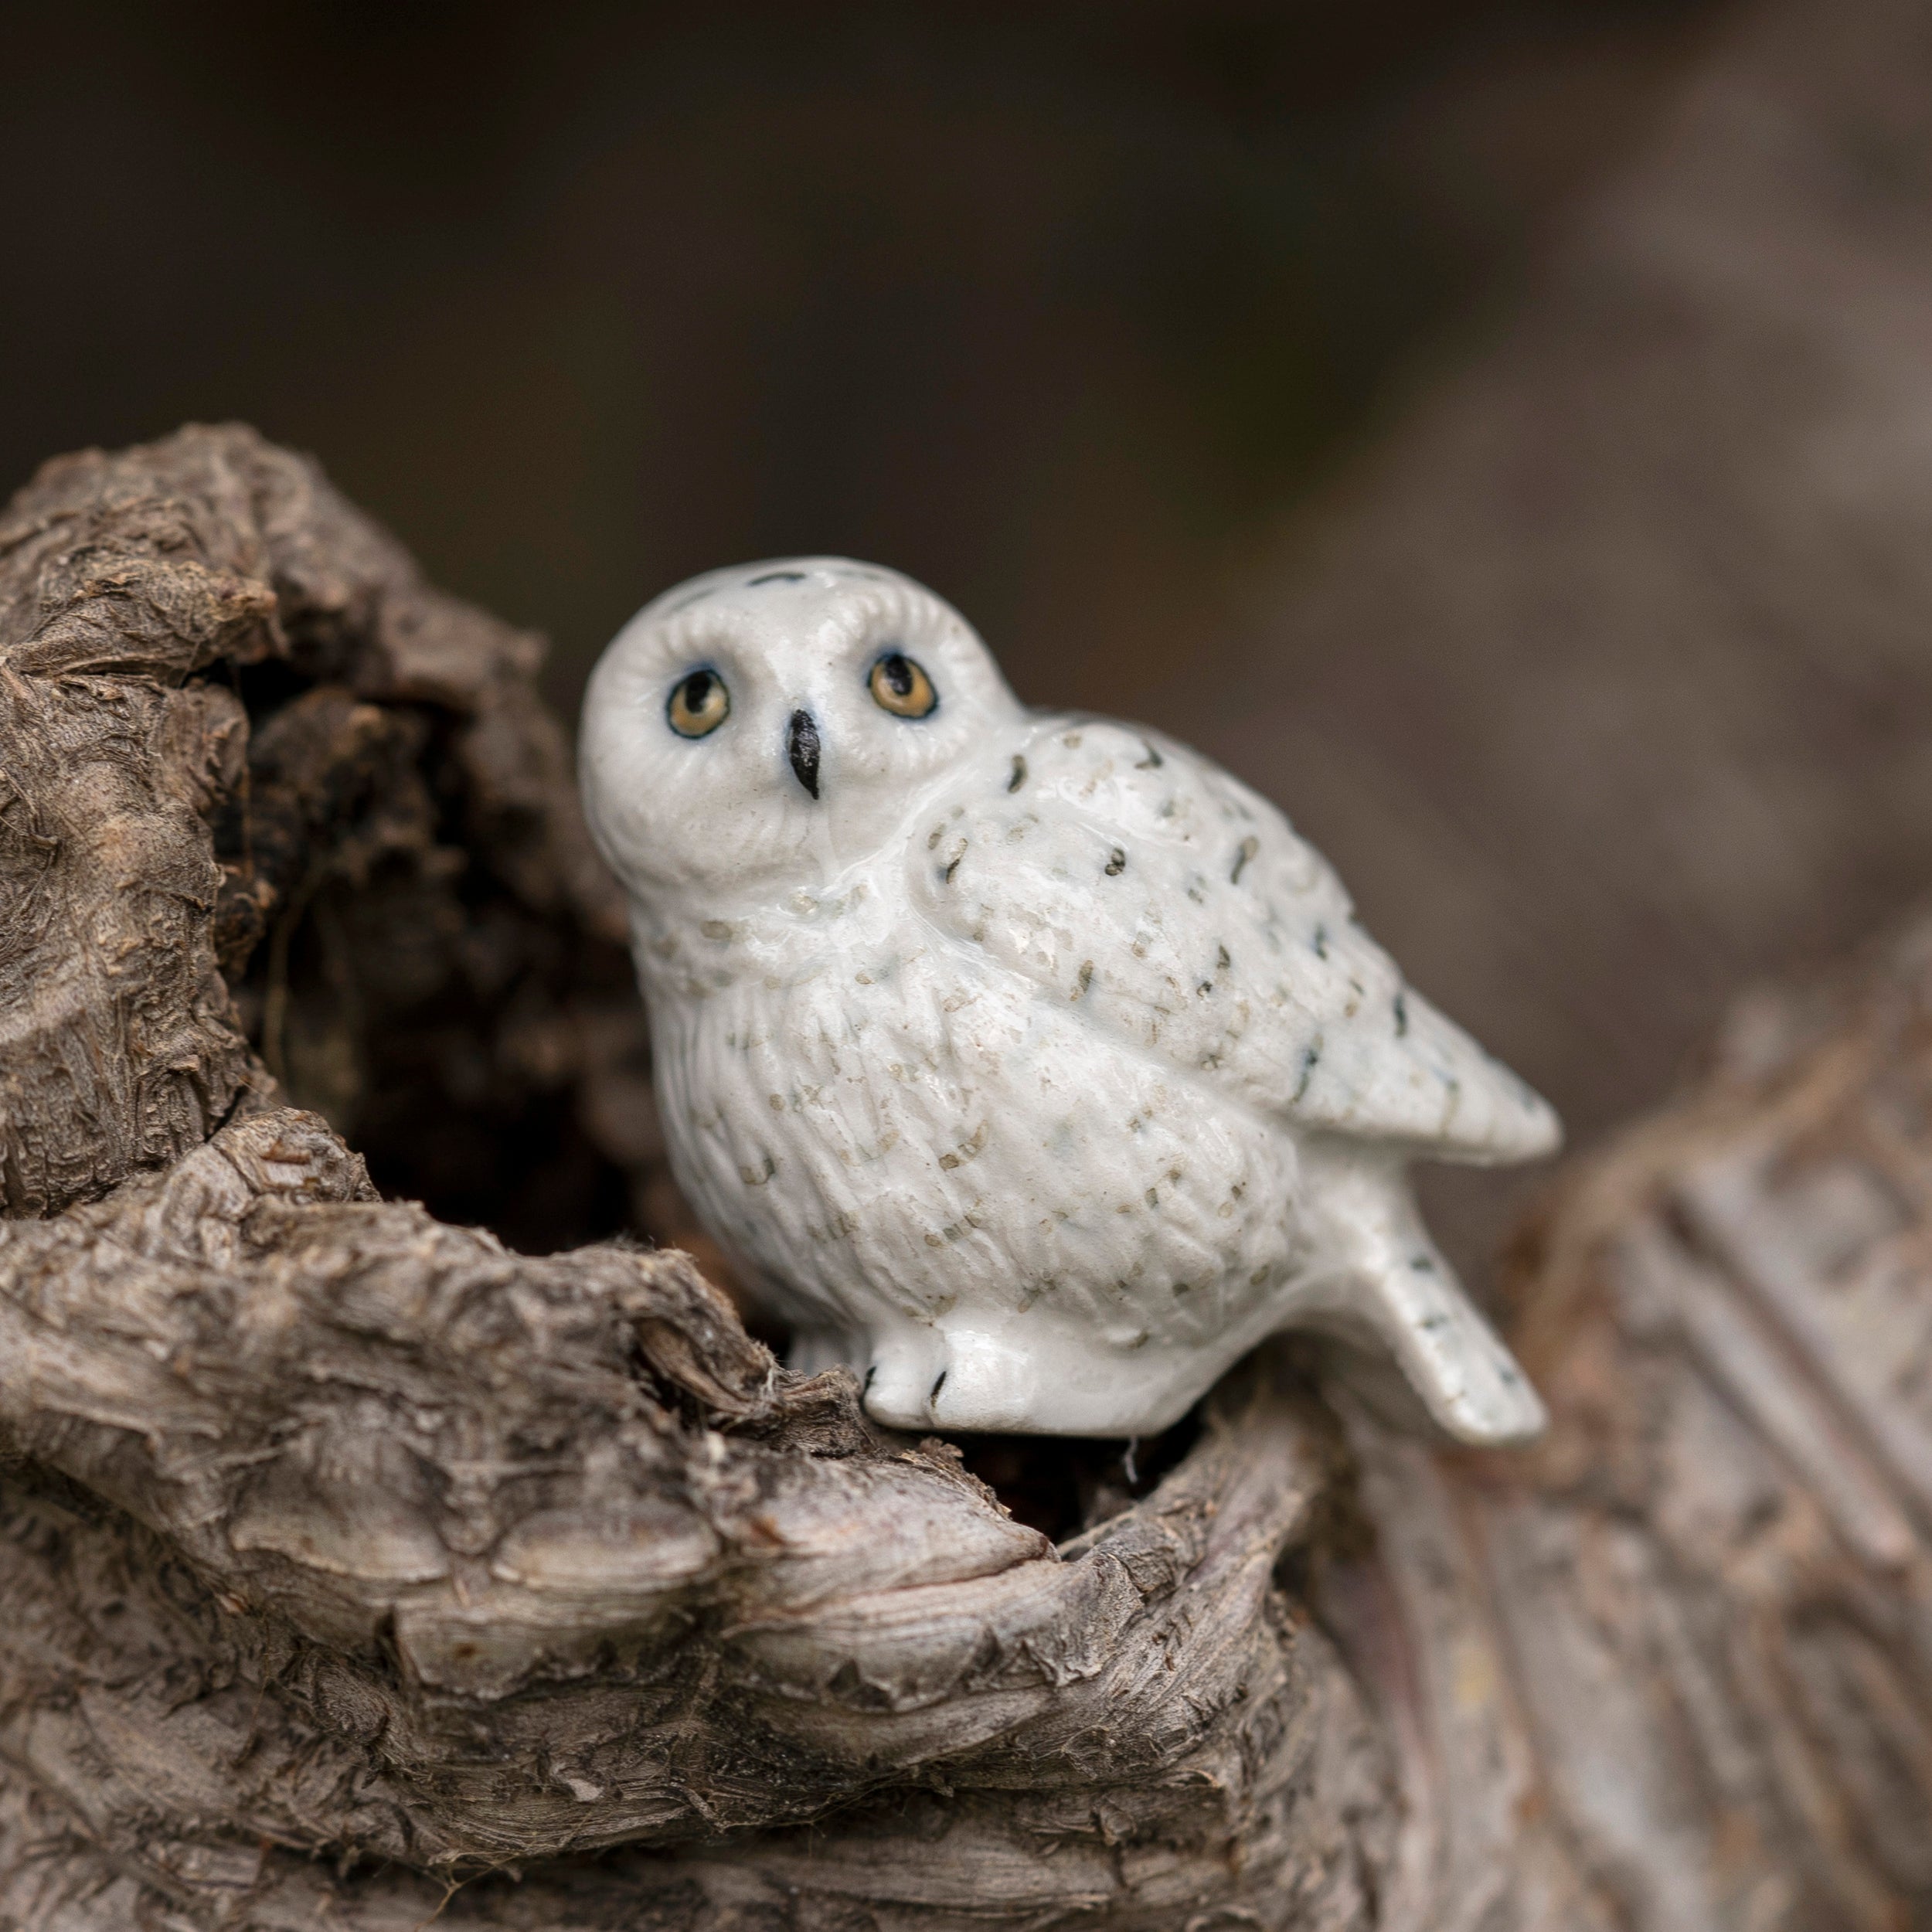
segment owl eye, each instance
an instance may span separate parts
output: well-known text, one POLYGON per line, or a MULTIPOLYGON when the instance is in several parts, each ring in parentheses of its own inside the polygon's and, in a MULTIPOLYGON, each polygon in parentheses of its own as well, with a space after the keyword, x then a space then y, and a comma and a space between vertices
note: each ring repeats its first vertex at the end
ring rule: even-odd
POLYGON ((674 687, 667 708, 668 719, 674 730, 689 739, 707 736, 724 722, 730 709, 729 692, 723 679, 713 671, 699 669, 691 672, 674 687))
POLYGON ((909 719, 921 719, 932 713, 938 701, 936 690, 923 667, 900 652, 894 651, 883 654, 874 662, 869 676, 869 687, 876 701, 890 713, 909 719))

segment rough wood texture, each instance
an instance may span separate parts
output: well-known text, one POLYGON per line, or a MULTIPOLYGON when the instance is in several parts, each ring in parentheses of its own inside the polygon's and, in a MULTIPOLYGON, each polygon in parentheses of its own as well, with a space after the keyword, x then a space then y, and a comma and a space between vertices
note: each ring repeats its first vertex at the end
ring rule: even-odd
MULTIPOLYGON (((531 699, 532 644, 435 594, 301 461, 226 429, 52 466, 0 530, 10 905, 27 906, 4 965, 10 1206, 0 1240, 0 1924, 55 1932, 172 1927, 824 1929, 1618 1927, 1875 1932, 1932 1923, 1932 943, 1922 933, 1835 990, 1743 1010, 1709 1090, 1577 1172, 1519 1259, 1523 1345, 1557 1417, 1549 1444, 1526 1459, 1440 1453, 1325 1406, 1305 1362, 1268 1351, 1217 1391, 1192 1436, 1150 1447, 1151 1488, 1116 1468, 1042 1532, 1015 1519, 951 1448, 869 1425, 849 1377, 783 1372, 683 1256, 615 1241, 539 1259, 376 1190, 364 1161, 289 1085, 368 1123, 396 1171, 443 1180, 410 1137, 469 1104, 492 1185, 541 1233, 594 1217, 603 1179, 645 1213, 665 1195, 604 885, 584 857, 557 736, 531 699), (547 1194, 524 1187, 519 1133, 550 1163, 547 1194)), ((1031 1509, 1091 1451, 1038 1442, 973 1451, 1031 1509)))
MULTIPOLYGON (((1309 1362, 1271 1352, 1220 1389, 1194 1433, 1142 1450, 1151 1483, 1080 1446, 915 1443, 869 1427, 846 1379, 784 1374, 685 1258, 607 1237, 689 1235, 663 1170, 617 909, 577 828, 560 733, 532 699, 536 642, 443 597, 304 461, 226 429, 50 465, 0 526, 0 1928, 521 1928, 533 1932, 927 1932, 1398 1927, 1400 1932, 1895 1932, 1932 1920, 1932 927, 1812 995, 1743 1005, 1700 1093, 1577 1167, 1516 1254, 1517 1340, 1556 1418, 1547 1444, 1514 1460, 1440 1453, 1326 1405, 1309 1362)), ((1871 77, 1923 58, 1906 9, 1859 0, 1883 63, 1825 60, 1802 9, 1745 15, 1655 158, 1614 193, 1495 357, 1452 392, 1336 526, 1293 622, 1342 682, 1369 675, 1350 637, 1402 638, 1414 719, 1506 770, 1555 748, 1576 817, 1536 818, 1555 889, 1530 979, 1600 1008, 1599 1059, 1638 1063, 1608 991, 1656 926, 1663 859, 1706 870, 1715 926, 1755 931, 1872 821, 1909 828, 1927 767, 1896 719, 1844 783, 1808 723, 1906 688, 1926 467, 1910 395, 1920 310, 1921 129, 1871 77), (1580 627, 1694 689, 1684 755, 1708 759, 1713 804, 1694 831, 1645 818, 1644 763, 1592 765, 1588 654, 1550 651, 1580 627), (1808 721, 1772 811, 1740 748, 1772 739, 1757 637, 1778 617, 1787 713, 1808 721), (1460 682, 1516 702, 1442 734, 1447 656, 1460 682), (1862 682, 1828 662, 1847 624, 1876 641, 1862 682)), ((1420 889, 1461 869, 1418 846, 1413 918, 1503 930, 1502 908, 1420 889)), ((1897 832, 1845 889, 1888 902, 1923 876, 1919 838, 1897 832)), ((1314 767, 1346 740, 1305 682, 1282 746, 1314 767)), ((1694 1006, 1734 954, 1672 953, 1694 1006)), ((1509 815, 1455 769, 1481 842, 1509 815)), ((1458 841, 1399 784, 1383 808, 1458 841)))
MULTIPOLYGON (((345 1118, 372 1121, 393 1172, 441 1177, 417 1137, 492 1106, 511 1116, 511 1146, 484 1152, 503 1206, 529 1199, 515 1136, 560 1113, 583 1145, 561 1151, 654 1189, 654 1141, 605 884, 587 863, 556 733, 531 696, 532 644, 439 597, 304 464, 232 429, 53 465, 14 506, 4 658, 19 699, 3 756, 46 906, 2 990, 26 1017, 9 1062, 11 1131, 48 1175, 0 1233, 0 1418, 9 1548, 0 1731, 11 1810, 0 1900, 29 1923, 119 1923, 138 1910, 223 1923, 308 1921, 323 1886, 338 1913, 413 1924, 458 1879, 465 1910, 549 1924, 568 1910, 683 1924, 751 1924, 802 1857, 828 1896, 898 1896, 1022 1922, 1070 1897, 1114 1904, 1118 1923, 1166 1926, 1180 1906, 1299 1893, 1326 1923, 1358 1920, 1390 1829, 1372 1735, 1333 1648, 1274 1588, 1275 1558, 1311 1535, 1335 1450, 1332 1427, 1267 1363, 1226 1399, 1159 1491, 1066 1552, 1012 1519, 946 1447, 891 1439, 862 1421, 849 1378, 786 1376, 682 1257, 613 1244, 540 1260, 375 1194, 363 1163, 248 1049, 345 1118), (704 1844, 648 1868, 588 1862, 590 1849, 704 1844), (801 1839, 777 1828, 871 1798, 862 1821, 801 1839), (124 893, 170 886, 158 935, 124 893), (100 1089, 60 1083, 69 1063, 103 1068, 100 1089), (113 917, 145 944, 103 942, 113 917)), ((553 1230, 583 1209, 580 1183, 546 1204, 553 1230)))
MULTIPOLYGON (((277 1109, 231 1125, 175 1168, 62 1219, 12 1230, 1 1399, 9 1450, 67 1481, 16 1490, 6 1520, 17 1557, 0 1593, 24 1653, 2 1734, 12 1759, 158 1872, 172 1862, 165 1837, 218 1808, 234 1839, 457 1873, 617 1843, 657 1844, 808 1816, 901 1781, 1022 1793, 1048 1812, 1070 1779, 1114 1798, 1121 1833, 1141 1815, 1175 1823, 1176 1787, 1196 1783, 1251 1811, 1277 1791, 1345 1774, 1363 1727, 1328 1724, 1318 1639, 1296 1642, 1264 1611, 1277 1549, 1306 1533, 1325 1460, 1291 1409, 1258 1382, 1163 1490, 1159 1509, 1105 1525, 1077 1563, 1010 1519, 943 1449, 886 1439, 860 1420, 850 1377, 784 1376, 681 1258, 607 1247, 539 1261, 371 1198, 359 1164, 315 1117, 277 1109)), ((1345 1852, 1302 1842, 1316 1802, 1284 1819, 1280 1855, 1345 1852)), ((1199 1883, 1184 1858, 1164 1876, 1170 1896, 1199 1883)))
POLYGON ((1481 1644, 1458 1667, 1501 1682, 1522 1801, 1549 1818, 1615 1924, 1689 1932, 1702 1927, 1891 1928, 1932 1925, 1932 927, 1922 922, 1858 975, 1804 998, 1756 998, 1737 1009, 1719 1066, 1702 1093, 1577 1172, 1519 1257, 1522 1346, 1557 1420, 1549 1439, 1504 1481, 1475 1472, 1466 1482, 1407 1445, 1364 1444, 1362 1495, 1387 1551, 1434 1552, 1434 1615, 1458 1598, 1482 1607, 1481 1644))

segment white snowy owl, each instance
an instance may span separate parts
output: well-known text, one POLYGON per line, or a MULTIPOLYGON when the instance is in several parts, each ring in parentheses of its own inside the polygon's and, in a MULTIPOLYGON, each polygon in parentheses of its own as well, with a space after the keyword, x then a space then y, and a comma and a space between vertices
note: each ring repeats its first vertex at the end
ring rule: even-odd
POLYGON ((934 594, 889 570, 815 557, 714 571, 665 594, 624 628, 596 668, 583 711, 581 776, 590 825, 627 891, 673 1169, 697 1211, 797 1329, 798 1359, 852 1362, 876 1417, 901 1427, 1127 1436, 1168 1426, 1264 1335, 1287 1327, 1321 1330, 1393 1359, 1440 1424, 1470 1442, 1520 1440, 1541 1426, 1539 1401, 1425 1233, 1405 1173, 1417 1155, 1493 1163, 1544 1154, 1559 1138, 1550 1108, 1417 993, 1357 922, 1338 876, 1275 808, 1195 752, 1141 726, 1022 707, 972 628, 934 594))

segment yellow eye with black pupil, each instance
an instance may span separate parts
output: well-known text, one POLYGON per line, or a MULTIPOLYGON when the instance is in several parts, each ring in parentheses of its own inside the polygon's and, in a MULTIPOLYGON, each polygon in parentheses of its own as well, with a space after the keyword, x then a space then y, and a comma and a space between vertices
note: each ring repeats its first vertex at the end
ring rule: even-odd
POLYGON ((730 709, 728 691, 723 679, 714 672, 702 669, 691 672, 675 686, 668 706, 668 718, 674 730, 689 738, 700 738, 713 732, 726 719, 730 709))
POLYGON ((897 716, 920 719, 932 713, 937 702, 937 695, 923 668, 903 654, 894 651, 882 655, 872 665, 869 680, 870 692, 880 706, 897 716))

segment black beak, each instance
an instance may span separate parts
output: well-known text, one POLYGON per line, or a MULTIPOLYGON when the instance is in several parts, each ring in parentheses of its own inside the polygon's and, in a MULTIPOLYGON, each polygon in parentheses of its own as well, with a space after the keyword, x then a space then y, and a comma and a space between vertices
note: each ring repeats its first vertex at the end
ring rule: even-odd
POLYGON ((815 801, 819 794, 820 737, 815 722, 810 713, 801 709, 793 713, 787 727, 787 750, 791 765, 801 784, 815 801))

